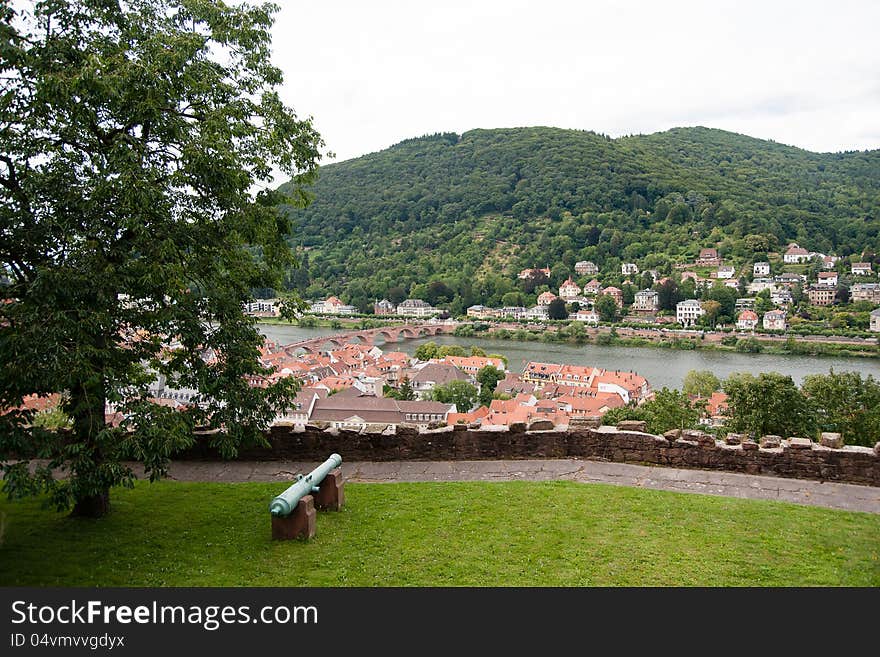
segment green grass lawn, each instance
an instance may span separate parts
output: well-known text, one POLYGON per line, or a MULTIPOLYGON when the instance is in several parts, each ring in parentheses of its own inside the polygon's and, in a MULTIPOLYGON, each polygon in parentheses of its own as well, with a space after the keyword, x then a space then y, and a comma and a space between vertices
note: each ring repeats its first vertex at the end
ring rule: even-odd
POLYGON ((284 487, 278 484, 220 484, 166 482, 113 492, 113 513, 101 520, 72 519, 41 507, 39 501, 0 502, 4 533, 0 547, 0 585, 75 586, 240 586, 452 586, 759 585, 880 585, 880 516, 776 503, 567 482, 348 484, 344 511, 318 513, 317 536, 311 541, 271 542, 268 501, 284 487))

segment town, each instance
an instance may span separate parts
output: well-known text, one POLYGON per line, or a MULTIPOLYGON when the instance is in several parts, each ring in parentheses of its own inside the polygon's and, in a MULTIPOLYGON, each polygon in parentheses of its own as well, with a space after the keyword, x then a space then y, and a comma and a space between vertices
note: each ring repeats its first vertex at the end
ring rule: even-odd
MULTIPOLYGON (((654 267, 643 269, 635 262, 624 262, 618 271, 601 273, 595 262, 579 261, 555 289, 550 286, 557 270, 549 267, 523 269, 517 276, 517 289, 503 297, 512 304, 496 308, 474 303, 457 319, 475 321, 536 322, 565 319, 590 324, 625 322, 662 325, 671 328, 735 328, 742 331, 792 332, 805 334, 854 335, 880 332, 880 281, 872 263, 809 251, 792 242, 782 254, 768 255, 768 259, 727 265, 716 248, 702 248, 693 262, 670 265, 665 273, 654 267)), ((450 318, 450 310, 420 298, 408 298, 395 302, 386 298, 373 303, 372 317, 409 319, 450 318)), ((305 314, 336 317, 368 316, 335 295, 323 300, 311 302, 305 314)), ((256 317, 277 317, 280 313, 281 299, 255 299, 245 310, 256 317)))

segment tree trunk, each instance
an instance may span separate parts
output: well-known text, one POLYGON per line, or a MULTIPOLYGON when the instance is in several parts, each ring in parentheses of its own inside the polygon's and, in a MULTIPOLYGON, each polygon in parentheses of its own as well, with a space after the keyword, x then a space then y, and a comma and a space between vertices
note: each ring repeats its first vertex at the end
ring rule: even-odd
POLYGON ((85 497, 77 500, 70 515, 73 517, 83 517, 98 518, 107 514, 110 510, 110 501, 109 488, 100 494, 85 497))

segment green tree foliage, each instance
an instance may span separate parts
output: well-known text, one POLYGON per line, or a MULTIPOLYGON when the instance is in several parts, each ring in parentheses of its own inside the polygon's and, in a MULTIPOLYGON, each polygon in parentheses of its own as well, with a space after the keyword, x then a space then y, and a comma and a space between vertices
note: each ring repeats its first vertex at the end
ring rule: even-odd
POLYGON ((663 388, 655 394, 653 399, 637 407, 624 407, 610 410, 603 418, 603 424, 615 425, 624 420, 641 420, 647 422, 647 431, 656 434, 660 434, 671 429, 681 429, 692 428, 697 425, 702 412, 702 404, 691 402, 685 393, 674 389, 663 388))
POLYGON ((676 311, 676 304, 685 299, 679 291, 679 287, 677 283, 671 279, 669 279, 654 287, 658 294, 658 304, 659 310, 672 311, 676 311))
POLYGON ((497 383, 505 378, 505 373, 491 365, 487 365, 478 371, 476 379, 480 387, 479 396, 479 401, 481 405, 490 406, 497 383))
POLYGON ((565 301, 558 297, 553 299, 548 306, 548 318, 554 320, 562 320, 568 317, 565 301))
POLYGON ((282 287, 282 274, 294 264, 278 205, 304 206, 304 186, 314 175, 322 142, 309 121, 302 121, 278 99, 282 73, 269 62, 274 6, 147 0, 123 3, 74 1, 3 4, 0 8, 0 57, 4 78, 0 104, 0 263, 12 282, 3 295, 14 300, 0 307, 0 408, 18 408, 24 395, 66 392, 62 411, 72 419, 71 435, 63 440, 47 431, 30 436, 28 412, 14 412, 1 416, 0 453, 8 495, 46 494, 59 509, 73 506, 75 514, 100 515, 108 510, 111 487, 132 484, 133 473, 121 460, 139 459, 152 479, 164 475, 170 454, 192 444, 195 425, 224 428, 209 439, 226 456, 233 456, 242 440, 261 439, 261 430, 289 400, 294 388, 289 378, 263 388, 249 386, 246 377, 264 375, 258 359, 262 338, 241 307, 253 289, 282 287), (181 413, 148 402, 148 385, 158 372, 173 386, 198 389, 197 401, 181 413), (256 191, 258 182, 269 180, 274 168, 293 178, 284 193, 256 191), (105 403, 116 403, 127 419, 119 428, 105 423, 105 403), (162 344, 166 337, 178 340, 180 348, 164 354, 162 344), (47 466, 29 470, 29 458, 45 459, 47 466), (55 480, 53 470, 66 465, 65 480, 55 480), (13 465, 11 453, 25 458, 13 465))
POLYGON ((439 346, 434 341, 428 341, 418 346, 414 353, 414 358, 421 361, 427 361, 438 358, 439 346))
POLYGON ((435 386, 431 393, 431 399, 441 402, 455 404, 458 412, 465 413, 470 411, 474 406, 478 398, 478 392, 476 387, 472 384, 466 381, 460 380, 453 380, 447 384, 435 386))
POLYGON ((730 430, 736 432, 750 433, 757 437, 768 434, 773 434, 785 437, 792 436, 810 437, 816 433, 816 418, 807 399, 797 387, 790 376, 769 372, 755 376, 745 373, 733 374, 723 382, 723 390, 728 396, 729 418, 727 425, 730 430))
POLYGON ((686 394, 707 398, 714 392, 721 388, 721 382, 715 374, 707 370, 690 370, 686 375, 683 381, 682 391, 686 394))
POLYGON ((384 396, 400 400, 407 401, 415 400, 417 396, 408 377, 404 377, 398 389, 396 390, 387 386, 383 388, 384 396))
POLYGON ((599 295, 596 300, 594 306, 595 311, 597 312, 601 321, 608 322, 615 322, 618 318, 618 307, 613 297, 609 295, 599 295))
POLYGON ((828 375, 808 375, 802 385, 802 391, 813 407, 819 430, 825 431, 840 432, 848 444, 872 446, 880 439, 880 383, 869 374, 864 379, 860 373, 854 372, 835 373, 831 371, 828 375))

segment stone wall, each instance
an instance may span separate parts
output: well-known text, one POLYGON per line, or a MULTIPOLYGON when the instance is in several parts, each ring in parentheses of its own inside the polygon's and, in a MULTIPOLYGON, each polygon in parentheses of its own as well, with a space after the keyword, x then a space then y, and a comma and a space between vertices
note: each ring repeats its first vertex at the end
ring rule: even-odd
MULTIPOLYGON (((758 443, 732 435, 722 442, 701 431, 669 432, 664 437, 618 427, 572 428, 566 431, 527 431, 524 425, 514 425, 508 430, 473 430, 461 425, 420 433, 415 428, 399 427, 395 433, 366 433, 310 427, 298 430, 280 426, 273 427, 267 436, 269 446, 243 448, 238 456, 242 460, 322 461, 336 451, 347 461, 452 460, 550 458, 578 458, 685 468, 707 469, 787 477, 835 481, 880 486, 880 456, 877 448, 853 447, 834 448, 801 439, 782 439, 771 437, 758 443)), ((179 458, 213 460, 219 456, 201 439, 194 448, 179 458)))

